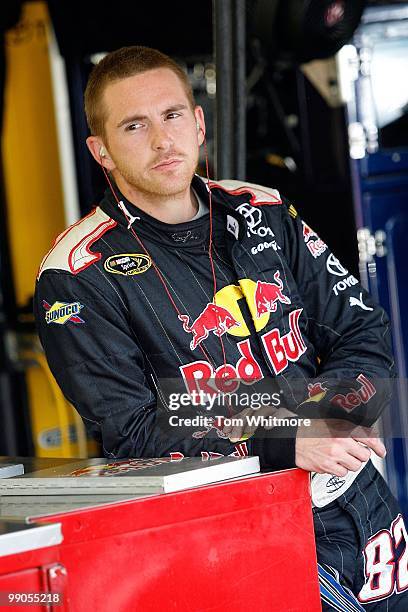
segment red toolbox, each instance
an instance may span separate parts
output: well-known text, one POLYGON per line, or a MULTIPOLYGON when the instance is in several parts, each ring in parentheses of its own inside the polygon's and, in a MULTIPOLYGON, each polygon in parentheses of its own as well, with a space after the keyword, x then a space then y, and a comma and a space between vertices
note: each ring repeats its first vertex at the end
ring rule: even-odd
MULTIPOLYGON (((318 581, 308 473, 294 469, 250 477, 168 494, 162 494, 40 517, 26 519, 37 524, 59 523, 63 540, 52 548, 9 554, 0 557, 0 592, 16 588, 15 575, 20 569, 38 568, 39 584, 63 592, 64 606, 26 607, 32 612, 36 609, 80 612, 91 609, 96 612, 129 611, 228 612, 321 611, 318 581)), ((22 573, 19 588, 24 591, 33 591, 31 584, 25 585, 22 573)))

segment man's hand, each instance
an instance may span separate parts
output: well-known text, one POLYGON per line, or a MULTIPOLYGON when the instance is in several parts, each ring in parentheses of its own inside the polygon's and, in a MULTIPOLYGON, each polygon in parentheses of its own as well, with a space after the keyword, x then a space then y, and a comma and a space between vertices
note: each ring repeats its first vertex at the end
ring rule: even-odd
POLYGON ((358 471, 361 467, 370 457, 372 449, 381 459, 386 455, 386 449, 378 437, 378 432, 373 428, 357 426, 345 421, 323 420, 312 420, 311 427, 300 426, 297 433, 295 462, 297 466, 308 471, 333 474, 343 478, 349 471, 358 471))
MULTIPOLYGON (((231 442, 234 443, 247 439, 254 435, 254 434, 258 426, 248 424, 247 416, 258 416, 269 417, 275 415, 277 412, 277 408, 272 406, 262 406, 256 409, 251 407, 246 408, 232 417, 235 421, 239 419, 240 423, 236 425, 226 425, 223 427, 223 431, 228 437, 231 442)), ((268 430, 268 427, 264 428, 268 430)))

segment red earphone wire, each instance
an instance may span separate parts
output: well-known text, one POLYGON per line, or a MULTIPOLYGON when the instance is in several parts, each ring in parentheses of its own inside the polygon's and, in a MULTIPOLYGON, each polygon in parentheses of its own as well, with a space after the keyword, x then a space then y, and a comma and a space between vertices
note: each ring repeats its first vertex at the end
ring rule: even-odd
MULTIPOLYGON (((182 314, 179 309, 172 296, 169 290, 160 270, 157 266, 150 254, 148 250, 138 235, 137 235, 132 226, 130 226, 129 229, 136 240, 149 258, 158 277, 163 286, 170 301, 178 316, 182 314)), ((112 193, 118 205, 121 203, 113 187, 106 170, 102 164, 101 164, 104 174, 109 186, 112 193)), ((214 364, 212 360, 205 349, 200 344, 199 347, 205 357, 209 362, 214 364)), ((126 213, 120 208, 126 220, 129 221, 126 216, 126 213)))
MULTIPOLYGON (((217 283, 216 278, 215 269, 212 252, 213 236, 213 226, 212 203, 212 193, 210 185, 209 172, 207 145, 206 139, 204 134, 204 147, 206 167, 207 183, 209 194, 210 227, 209 244, 209 257, 213 280, 213 301, 216 306, 217 283)), ((224 372, 226 372, 227 366, 226 360, 226 356, 224 344, 221 336, 218 335, 221 346, 223 358, 224 372)), ((215 317, 218 317, 217 313, 215 317)))
MULTIPOLYGON (((204 142, 205 160, 207 180, 207 186, 209 194, 209 209, 210 221, 209 244, 209 258, 213 281, 213 302, 216 307, 216 299, 217 285, 214 262, 212 253, 213 235, 212 195, 210 184, 207 145, 206 139, 204 134, 204 142)), ((159 279, 163 286, 170 301, 179 318, 181 313, 170 292, 160 270, 154 261, 149 252, 138 235, 134 231, 133 227, 130 223, 128 228, 141 247, 149 258, 159 279)), ((100 157, 99 162, 110 189, 118 205, 122 204, 114 189, 107 172, 100 157)), ((224 373, 227 369, 226 354, 224 345, 221 335, 218 336, 220 343, 223 357, 224 373)), ((214 362, 200 343, 199 347, 207 361, 215 367, 214 362)), ((119 206, 126 220, 129 221, 124 210, 119 206)), ((227 403, 228 409, 231 415, 231 408, 228 400, 227 403)), ((219 317, 216 312, 217 322, 219 317)))

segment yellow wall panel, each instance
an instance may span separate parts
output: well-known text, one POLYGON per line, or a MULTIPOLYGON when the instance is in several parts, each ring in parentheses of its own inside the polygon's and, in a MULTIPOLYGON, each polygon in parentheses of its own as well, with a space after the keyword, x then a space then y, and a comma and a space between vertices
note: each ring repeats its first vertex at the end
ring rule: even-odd
POLYGON ((42 2, 29 2, 24 4, 20 24, 8 31, 6 39, 7 77, 5 96, 5 110, 3 140, 3 154, 12 266, 18 305, 24 305, 32 295, 37 271, 42 258, 54 239, 64 228, 64 215, 62 187, 48 47, 49 21, 46 4, 42 2))
MULTIPOLYGON (((49 54, 50 22, 45 2, 28 2, 23 5, 22 16, 19 24, 7 32, 6 41, 7 77, 5 96, 5 110, 2 147, 11 260, 18 307, 26 305, 33 294, 36 276, 40 262, 55 238, 65 227, 64 205, 49 54)), ((96 454, 97 444, 87 441, 85 430, 79 416, 64 398, 49 369, 43 352, 38 345, 37 337, 25 338, 25 346, 20 355, 25 369, 30 408, 30 417, 36 456, 46 457, 75 457, 96 454)))

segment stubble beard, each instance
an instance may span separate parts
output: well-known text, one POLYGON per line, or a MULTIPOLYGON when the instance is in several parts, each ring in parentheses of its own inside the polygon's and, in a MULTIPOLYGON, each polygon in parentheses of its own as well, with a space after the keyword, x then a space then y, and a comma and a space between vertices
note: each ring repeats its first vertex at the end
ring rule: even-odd
POLYGON ((136 173, 131 168, 121 165, 116 167, 116 171, 126 182, 131 189, 144 195, 150 198, 174 197, 182 194, 189 189, 198 163, 198 157, 197 155, 196 165, 188 167, 187 165, 178 172, 172 174, 160 176, 154 176, 154 170, 149 170, 147 175, 136 173))

